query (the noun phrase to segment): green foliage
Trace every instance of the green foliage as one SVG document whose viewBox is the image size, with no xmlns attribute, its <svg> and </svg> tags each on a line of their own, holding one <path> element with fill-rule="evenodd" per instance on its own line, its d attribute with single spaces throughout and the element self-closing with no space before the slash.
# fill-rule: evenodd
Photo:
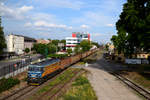
<svg viewBox="0 0 150 100">
<path fill-rule="evenodd" d="M 51 43 L 57 46 L 58 46 L 58 42 L 59 44 L 60 40 L 55 39 L 57 40 L 52 40 Z"/>
<path fill-rule="evenodd" d="M 106 43 L 105 48 L 107 52 L 109 49 L 109 47 Z"/>
<path fill-rule="evenodd" d="M 92 40 L 92 45 L 94 45 L 98 47 L 99 49 L 100 45 L 96 42 L 93 42 Z"/>
<path fill-rule="evenodd" d="M 77 54 L 83 52 L 81 50 L 81 46 L 80 45 L 76 45 L 74 52 Z"/>
<path fill-rule="evenodd" d="M 113 43 L 115 47 L 116 48 L 117 48 L 119 55 L 121 52 L 125 53 L 129 53 L 129 50 L 131 53 L 132 51 L 131 52 L 129 48 L 129 44 L 127 42 L 128 38 L 125 32 L 123 31 L 122 30 L 119 34 L 119 31 L 117 36 L 115 35 L 112 36 L 111 40 Z"/>
<path fill-rule="evenodd" d="M 0 79 L 0 93 L 4 91 L 9 89 L 17 84 L 21 83 L 20 82 L 20 80 L 11 78 L 5 79 L 7 78 L 2 78 L 4 79 Z"/>
<path fill-rule="evenodd" d="M 30 51 L 30 49 L 29 48 L 25 48 L 25 53 L 29 53 Z"/>
<path fill-rule="evenodd" d="M 86 84 L 89 84 L 89 81 L 85 78 L 87 77 L 79 77 L 81 78 L 77 78 L 73 84 L 74 86 L 78 86 Z"/>
<path fill-rule="evenodd" d="M 72 49 L 70 47 L 68 50 L 67 48 L 67 53 L 70 55 L 72 53 Z"/>
<path fill-rule="evenodd" d="M 49 54 L 52 54 L 56 52 L 57 46 L 51 43 L 46 46 L 48 46 L 48 50 Z"/>
<path fill-rule="evenodd" d="M 57 53 L 55 52 L 60 50 L 59 46 L 58 48 L 58 43 L 65 43 L 65 40 L 60 40 L 62 41 L 58 40 L 51 40 L 52 42 L 48 44 L 44 44 L 38 43 L 40 44 L 34 44 L 33 49 L 32 47 L 32 51 L 36 51 L 34 52 L 47 56 L 47 54 L 52 54 Z"/>
<path fill-rule="evenodd" d="M 38 43 L 40 44 L 34 44 L 33 49 L 34 51 L 35 49 L 36 53 L 38 53 L 44 55 L 45 55 L 45 49 L 48 47 L 46 46 L 48 45 L 44 44 Z"/>
<path fill-rule="evenodd" d="M 49 54 L 48 57 L 55 58 L 64 58 L 68 56 L 67 54 Z"/>
<path fill-rule="evenodd" d="M 66 40 L 64 39 L 60 41 L 60 43 L 64 43 L 65 46 L 66 44 Z"/>
<path fill-rule="evenodd" d="M 71 89 L 65 93 L 61 99 L 62 100 L 97 100 L 97 98 L 88 80 L 85 76 L 81 76 L 81 74 L 73 83 Z"/>
<path fill-rule="evenodd" d="M 86 40 L 84 40 L 80 42 L 80 45 L 82 49 L 82 52 L 89 51 L 91 47 L 91 45 L 90 41 Z"/>
<path fill-rule="evenodd" d="M 3 49 L 6 48 L 5 37 L 4 36 L 3 27 L 1 25 L 1 15 L 0 18 L 0 53 L 1 55 L 3 53 Z"/>
<path fill-rule="evenodd" d="M 144 51 L 149 52 L 150 50 L 150 15 L 150 1 L 148 0 L 127 0 L 127 4 L 126 2 L 123 7 L 123 11 L 120 16 L 120 18 L 117 22 L 116 24 L 116 28 L 118 31 L 117 36 L 113 36 L 112 39 L 111 39 L 118 51 L 124 52 L 125 54 L 129 54 L 136 53 L 140 52 L 144 50 Z"/>
</svg>

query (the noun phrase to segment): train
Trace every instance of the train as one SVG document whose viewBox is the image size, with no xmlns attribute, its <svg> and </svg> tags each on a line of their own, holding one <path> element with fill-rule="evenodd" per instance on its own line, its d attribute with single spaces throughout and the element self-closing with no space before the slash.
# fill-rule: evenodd
<svg viewBox="0 0 150 100">
<path fill-rule="evenodd" d="M 83 53 L 78 54 L 62 59 L 49 59 L 33 64 L 32 64 L 28 66 L 27 79 L 27 84 L 30 85 L 39 85 L 46 81 L 48 78 L 49 80 L 49 77 L 53 75 L 57 72 L 59 72 L 73 64 L 88 56 L 97 51 L 97 49 L 92 49 L 94 50 L 87 51 Z"/>
</svg>

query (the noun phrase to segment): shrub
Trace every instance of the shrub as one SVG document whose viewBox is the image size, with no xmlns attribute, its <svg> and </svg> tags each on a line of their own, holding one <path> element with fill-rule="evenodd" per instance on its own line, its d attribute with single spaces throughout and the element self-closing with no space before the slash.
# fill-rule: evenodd
<svg viewBox="0 0 150 100">
<path fill-rule="evenodd" d="M 48 57 L 55 58 L 64 58 L 68 56 L 67 54 L 49 54 Z"/>
<path fill-rule="evenodd" d="M 25 50 L 25 53 L 29 53 L 30 51 L 30 49 L 29 48 L 25 48 L 24 52 Z"/>
<path fill-rule="evenodd" d="M 4 91 L 9 89 L 17 84 L 21 83 L 20 82 L 20 80 L 12 78 L 7 78 L 9 79 L 4 78 L 0 80 L 0 93 Z"/>
</svg>

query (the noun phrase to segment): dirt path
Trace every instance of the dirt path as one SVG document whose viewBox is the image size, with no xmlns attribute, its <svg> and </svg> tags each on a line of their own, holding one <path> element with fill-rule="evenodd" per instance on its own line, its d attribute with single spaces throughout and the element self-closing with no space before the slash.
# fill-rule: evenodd
<svg viewBox="0 0 150 100">
<path fill-rule="evenodd" d="M 132 90 L 131 90 L 117 79 L 112 75 L 105 71 L 97 68 L 92 68 L 92 66 L 90 67 L 85 68 L 88 69 L 91 73 L 88 78 L 89 78 L 91 84 L 96 92 L 96 94 L 98 98 L 98 100 L 142 100 L 135 94 L 134 94 Z"/>
</svg>

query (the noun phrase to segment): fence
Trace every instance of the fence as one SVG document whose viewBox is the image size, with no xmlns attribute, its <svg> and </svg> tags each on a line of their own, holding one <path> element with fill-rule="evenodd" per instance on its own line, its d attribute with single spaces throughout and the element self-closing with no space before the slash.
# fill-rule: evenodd
<svg viewBox="0 0 150 100">
<path fill-rule="evenodd" d="M 23 70 L 20 69 L 23 69 L 24 70 L 27 66 L 28 65 L 33 61 L 34 61 L 40 58 L 40 59 L 44 58 L 41 56 L 35 59 L 34 57 L 34 59 L 32 58 L 25 59 L 21 61 L 10 64 L 6 66 L 1 67 L 0 70 L 0 78 L 4 77 L 9 74 L 12 74 L 9 76 L 13 76 L 16 75 L 16 72 L 19 73 Z"/>
<path fill-rule="evenodd" d="M 125 63 L 128 64 L 149 64 L 149 61 L 146 59 L 125 59 Z"/>
</svg>

